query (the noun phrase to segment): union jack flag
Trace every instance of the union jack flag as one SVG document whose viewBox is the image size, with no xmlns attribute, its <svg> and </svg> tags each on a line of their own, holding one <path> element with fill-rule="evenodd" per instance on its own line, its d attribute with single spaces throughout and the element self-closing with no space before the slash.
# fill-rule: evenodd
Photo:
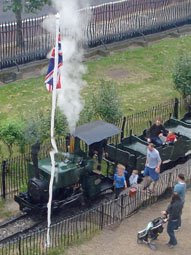
<svg viewBox="0 0 191 255">
<path fill-rule="evenodd" d="M 50 92 L 53 90 L 53 78 L 55 63 L 55 46 L 52 50 L 50 59 L 47 73 L 45 78 L 45 82 L 47 90 Z M 61 67 L 63 64 L 62 47 L 61 42 L 61 38 L 59 33 L 58 40 L 58 67 L 57 80 L 58 78 L 56 89 L 61 89 L 61 76 L 60 71 Z"/>
</svg>

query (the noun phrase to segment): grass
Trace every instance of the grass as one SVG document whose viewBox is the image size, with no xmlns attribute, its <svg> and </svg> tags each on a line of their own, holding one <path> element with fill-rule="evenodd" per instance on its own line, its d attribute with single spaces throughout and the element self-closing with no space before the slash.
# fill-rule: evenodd
<svg viewBox="0 0 191 255">
<path fill-rule="evenodd" d="M 87 61 L 85 64 L 87 67 L 88 71 L 84 78 L 88 84 L 83 90 L 83 97 L 86 97 L 96 89 L 99 78 L 116 81 L 118 90 L 121 97 L 122 108 L 124 115 L 127 115 L 142 110 L 161 102 L 165 101 L 178 95 L 178 94 L 173 88 L 173 84 L 171 76 L 175 61 L 180 54 L 189 52 L 191 49 L 191 36 L 183 36 L 179 38 L 167 38 L 144 48 L 131 48 L 121 51 L 113 52 L 110 56 L 104 57 L 94 60 Z M 46 90 L 44 86 L 44 77 L 39 77 L 7 84 L 0 87 L 0 119 L 4 120 L 9 118 L 13 119 L 22 118 L 41 110 L 45 111 L 51 108 L 51 95 Z"/>
<path fill-rule="evenodd" d="M 11 216 L 13 214 L 8 210 L 7 209 L 5 205 L 5 201 L 4 200 L 0 200 L 0 219 L 4 220 L 5 219 Z"/>
</svg>

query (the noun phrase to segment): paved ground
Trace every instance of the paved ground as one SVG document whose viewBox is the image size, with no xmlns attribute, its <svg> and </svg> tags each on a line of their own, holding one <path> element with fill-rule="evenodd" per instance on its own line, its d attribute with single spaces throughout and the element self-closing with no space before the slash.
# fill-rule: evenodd
<svg viewBox="0 0 191 255">
<path fill-rule="evenodd" d="M 156 241 L 157 247 L 157 251 L 150 250 L 147 246 L 143 245 L 138 245 L 136 242 L 136 236 L 137 232 L 146 226 L 149 221 L 159 216 L 161 211 L 165 209 L 169 201 L 165 200 L 153 205 L 149 208 L 142 210 L 135 215 L 130 218 L 123 221 L 119 227 L 105 229 L 100 234 L 96 236 L 90 241 L 88 241 L 76 247 L 70 248 L 66 253 L 66 255 L 132 255 L 172 255 L 191 255 L 191 243 L 190 239 L 191 227 L 191 191 L 187 192 L 185 207 L 184 208 L 182 220 L 183 221 L 182 228 L 179 232 L 176 233 L 178 243 L 177 247 L 173 249 L 169 249 L 165 244 L 168 240 L 168 235 L 166 234 L 166 230 L 159 236 L 159 240 Z"/>
<path fill-rule="evenodd" d="M 5 12 L 3 12 L 3 2 L 6 0 L 0 0 L 0 23 L 4 22 L 5 21 L 13 21 L 15 20 L 14 16 L 11 11 Z M 40 16 L 45 15 L 53 11 L 53 8 L 52 8 L 47 5 L 42 9 L 42 10 L 37 12 L 37 14 L 23 14 L 23 18 L 33 17 L 37 17 Z M 119 0 L 89 0 L 90 5 L 99 5 L 99 4 L 111 2 L 116 1 L 121 1 Z"/>
</svg>

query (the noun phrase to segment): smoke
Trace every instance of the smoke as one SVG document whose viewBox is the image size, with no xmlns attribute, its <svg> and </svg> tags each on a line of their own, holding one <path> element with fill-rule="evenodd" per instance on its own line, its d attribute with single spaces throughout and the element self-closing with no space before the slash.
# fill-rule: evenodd
<svg viewBox="0 0 191 255">
<path fill-rule="evenodd" d="M 83 108 L 83 101 L 81 97 L 80 92 L 85 83 L 82 78 L 86 71 L 86 69 L 82 63 L 83 57 L 82 41 L 85 39 L 84 31 L 85 31 L 91 14 L 87 11 L 83 12 L 78 10 L 88 6 L 88 1 L 84 0 L 83 1 L 77 0 L 52 0 L 52 6 L 59 12 L 60 16 L 60 28 L 62 44 L 63 58 L 63 66 L 61 71 L 61 75 L 62 89 L 57 89 L 57 104 L 63 114 L 66 116 L 69 128 L 71 133 L 75 131 L 76 123 L 78 122 L 80 113 Z M 46 19 L 44 23 L 44 27 L 55 36 L 55 17 L 51 16 Z"/>
</svg>

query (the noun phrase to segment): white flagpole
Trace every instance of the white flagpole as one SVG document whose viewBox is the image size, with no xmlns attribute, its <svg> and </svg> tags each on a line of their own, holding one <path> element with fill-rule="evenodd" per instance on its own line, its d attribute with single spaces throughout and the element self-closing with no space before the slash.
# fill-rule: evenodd
<svg viewBox="0 0 191 255">
<path fill-rule="evenodd" d="M 56 94 L 56 88 L 58 80 L 58 47 L 59 27 L 59 22 L 60 16 L 58 13 L 56 16 L 56 38 L 55 51 L 54 66 L 53 81 L 52 98 L 52 102 L 51 121 L 51 139 L 52 149 L 50 153 L 51 163 L 51 176 L 49 186 L 49 200 L 47 206 L 48 210 L 47 219 L 47 245 L 49 248 L 50 244 L 50 234 L 51 216 L 51 210 L 52 198 L 53 186 L 55 174 L 55 153 L 57 153 L 58 152 L 56 143 L 55 138 L 54 129 L 56 128 L 54 127 L 55 121 L 56 99 L 57 99 Z"/>
</svg>

